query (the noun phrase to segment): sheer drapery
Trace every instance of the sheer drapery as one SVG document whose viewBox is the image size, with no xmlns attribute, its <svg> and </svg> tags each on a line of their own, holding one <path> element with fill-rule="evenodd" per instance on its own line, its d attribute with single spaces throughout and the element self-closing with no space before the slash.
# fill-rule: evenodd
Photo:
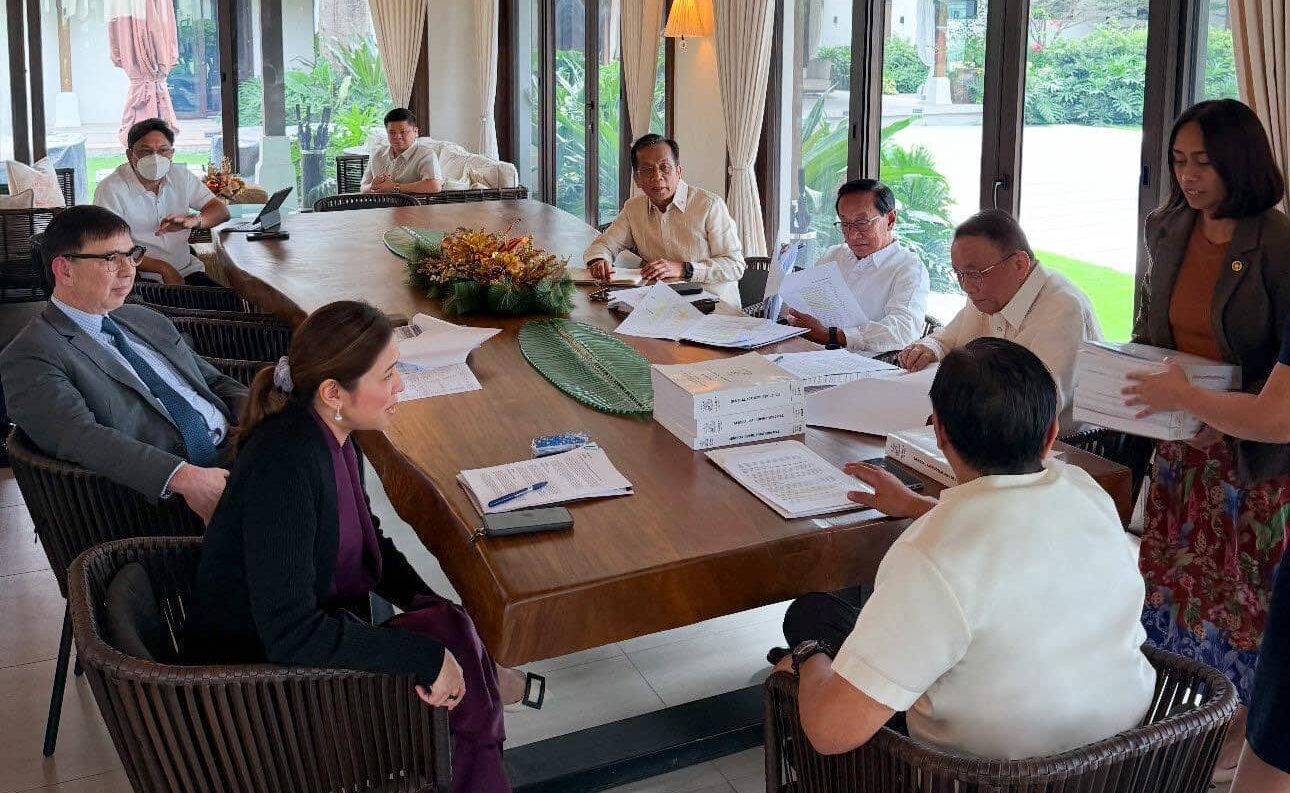
<svg viewBox="0 0 1290 793">
<path fill-rule="evenodd" d="M 769 73 L 774 0 L 714 0 L 716 49 L 723 115 L 727 131 L 730 180 L 727 195 L 727 203 L 738 227 L 745 256 L 766 256 L 767 249 L 760 197 L 753 167 L 761 133 Z"/>
<path fill-rule="evenodd" d="M 1290 177 L 1290 19 L 1285 0 L 1230 0 L 1230 23 L 1232 31 L 1240 98 L 1253 109 L 1267 130 L 1275 158 L 1283 173 Z M 1283 200 L 1282 209 L 1290 208 L 1290 202 Z"/>
<path fill-rule="evenodd" d="M 368 0 L 378 47 L 392 102 L 396 107 L 407 107 L 411 96 L 416 66 L 426 37 L 425 33 L 426 17 L 429 0 Z"/>
<path fill-rule="evenodd" d="M 498 159 L 498 150 L 494 107 L 497 87 L 498 33 L 498 0 L 476 0 L 475 26 L 480 88 L 479 129 L 479 140 L 477 153 L 494 159 Z"/>
</svg>

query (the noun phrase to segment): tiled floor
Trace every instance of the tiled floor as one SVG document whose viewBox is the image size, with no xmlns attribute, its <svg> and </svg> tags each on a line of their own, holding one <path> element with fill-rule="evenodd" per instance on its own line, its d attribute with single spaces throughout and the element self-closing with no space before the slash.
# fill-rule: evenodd
<svg viewBox="0 0 1290 793">
<path fill-rule="evenodd" d="M 0 725 L 0 793 L 35 791 L 66 793 L 128 793 L 130 789 L 86 682 L 79 678 L 69 678 L 56 755 L 45 761 L 41 747 L 64 604 L 40 546 L 34 542 L 30 519 L 9 469 L 0 469 Z M 532 664 L 525 668 L 548 676 L 548 693 L 542 711 L 514 707 L 507 712 L 508 745 L 519 745 L 739 688 L 761 680 L 768 670 L 763 657 L 767 648 L 782 641 L 779 627 L 786 604 L 781 604 Z M 637 793 L 747 793 L 764 790 L 763 752 L 756 749 L 619 788 Z M 453 593 L 434 560 L 395 513 L 378 486 L 372 488 L 373 506 L 385 529 L 436 591 Z"/>
</svg>

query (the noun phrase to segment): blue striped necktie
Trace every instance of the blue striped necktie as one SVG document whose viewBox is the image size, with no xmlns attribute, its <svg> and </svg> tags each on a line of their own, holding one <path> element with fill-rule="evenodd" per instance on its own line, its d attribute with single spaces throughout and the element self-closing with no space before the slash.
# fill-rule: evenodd
<svg viewBox="0 0 1290 793">
<path fill-rule="evenodd" d="M 114 345 L 135 371 L 139 378 L 162 404 L 181 433 L 188 453 L 188 461 L 195 465 L 207 467 L 212 466 L 217 462 L 218 454 L 211 437 L 210 428 L 200 413 L 159 375 L 129 344 L 119 326 L 109 317 L 104 316 L 101 330 L 112 338 Z"/>
</svg>

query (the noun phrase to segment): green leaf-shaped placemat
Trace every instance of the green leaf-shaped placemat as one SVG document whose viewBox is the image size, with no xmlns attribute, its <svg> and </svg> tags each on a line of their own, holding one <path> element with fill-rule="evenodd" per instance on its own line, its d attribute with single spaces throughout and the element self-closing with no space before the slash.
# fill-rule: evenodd
<svg viewBox="0 0 1290 793">
<path fill-rule="evenodd" d="M 411 228 L 407 226 L 399 226 L 387 231 L 384 236 L 384 243 L 391 252 L 409 262 L 416 262 L 425 258 L 438 255 L 446 232 Z"/>
<path fill-rule="evenodd" d="M 519 330 L 519 346 L 526 359 L 555 386 L 583 404 L 605 412 L 623 414 L 645 414 L 653 411 L 653 396 L 649 362 L 634 349 L 605 331 L 571 320 L 557 318 L 534 320 L 527 323 Z"/>
</svg>

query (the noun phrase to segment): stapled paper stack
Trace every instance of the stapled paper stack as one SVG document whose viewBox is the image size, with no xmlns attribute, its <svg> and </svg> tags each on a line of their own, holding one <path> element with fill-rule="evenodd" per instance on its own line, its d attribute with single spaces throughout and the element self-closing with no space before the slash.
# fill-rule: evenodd
<svg viewBox="0 0 1290 793">
<path fill-rule="evenodd" d="M 651 375 L 655 401 L 654 418 L 692 449 L 704 449 L 789 436 L 804 433 L 806 428 L 804 386 L 800 379 L 758 354 L 750 354 L 689 364 L 653 365 Z"/>
<path fill-rule="evenodd" d="M 1141 407 L 1126 406 L 1122 390 L 1131 383 L 1126 374 L 1136 371 L 1160 372 L 1165 370 L 1164 358 L 1171 357 L 1182 367 L 1193 384 L 1205 389 L 1229 391 L 1240 387 L 1240 367 L 1172 350 L 1132 343 L 1084 342 L 1077 357 L 1078 381 L 1074 397 L 1073 419 L 1140 436 L 1169 441 L 1189 439 L 1198 434 L 1203 426 L 1200 420 L 1182 411 L 1161 412 L 1141 419 L 1135 418 Z"/>
</svg>

